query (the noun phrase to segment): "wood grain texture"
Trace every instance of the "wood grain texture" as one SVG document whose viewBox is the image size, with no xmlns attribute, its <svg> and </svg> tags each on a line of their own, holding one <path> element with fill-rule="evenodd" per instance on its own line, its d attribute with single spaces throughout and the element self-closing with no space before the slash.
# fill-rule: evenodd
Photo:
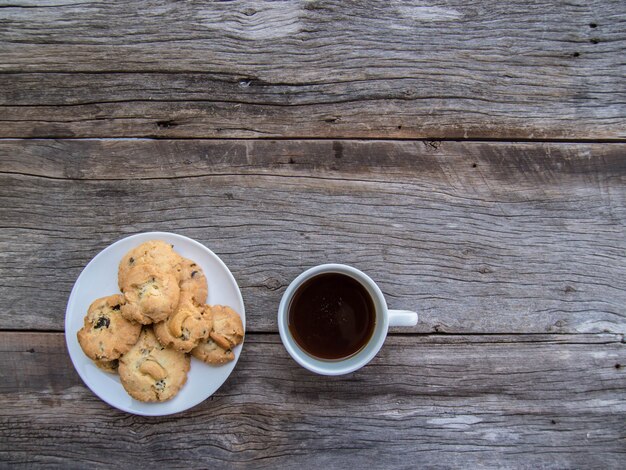
<svg viewBox="0 0 626 470">
<path fill-rule="evenodd" d="M 0 97 L 0 137 L 279 137 L 577 139 L 626 139 L 626 63 L 621 58 L 626 47 L 626 9 L 624 2 L 605 0 L 567 2 L 557 5 L 542 0 L 501 2 L 493 0 L 470 2 L 455 0 L 422 3 L 401 1 L 185 2 L 160 1 L 112 2 L 57 2 L 10 1 L 0 8 Z"/>
<path fill-rule="evenodd" d="M 155 230 L 173 231 L 195 238 L 215 251 L 229 265 L 242 290 L 251 332 L 276 332 L 275 312 L 284 289 L 303 269 L 326 262 L 341 262 L 359 267 L 378 281 L 392 308 L 417 309 L 421 323 L 412 331 L 460 333 L 626 333 L 626 274 L 626 144 L 525 144 L 430 142 L 291 141 L 18 140 L 0 142 L 0 297 L 3 303 L 0 329 L 62 330 L 68 294 L 83 266 L 104 247 L 127 234 Z"/>
<path fill-rule="evenodd" d="M 626 452 L 626 347 L 616 335 L 535 336 L 534 341 L 506 336 L 448 337 L 390 336 L 380 355 L 364 369 L 345 377 L 318 377 L 300 368 L 287 355 L 277 335 L 249 335 L 234 374 L 212 398 L 189 411 L 171 417 L 147 418 L 123 414 L 100 401 L 83 385 L 69 362 L 62 334 L 0 333 L 0 455 L 4 465 L 85 468 L 152 466 L 195 468 L 338 468 L 376 466 L 388 468 L 440 467 L 505 468 L 620 468 Z"/>
</svg>

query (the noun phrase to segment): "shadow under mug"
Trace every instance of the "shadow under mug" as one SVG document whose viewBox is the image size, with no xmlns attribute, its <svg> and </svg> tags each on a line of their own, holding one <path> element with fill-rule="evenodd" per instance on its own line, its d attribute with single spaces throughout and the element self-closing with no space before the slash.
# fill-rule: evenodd
<svg viewBox="0 0 626 470">
<path fill-rule="evenodd" d="M 375 282 L 363 272 L 351 266 L 340 264 L 325 264 L 308 269 L 291 282 L 282 297 L 278 311 L 278 324 L 280 336 L 284 346 L 293 359 L 304 368 L 321 375 L 341 375 L 350 373 L 364 366 L 372 360 L 381 348 L 386 338 L 389 326 L 415 326 L 419 320 L 416 312 L 404 310 L 389 310 L 382 292 Z M 294 339 L 289 329 L 289 313 L 290 305 L 294 295 L 303 284 L 313 277 L 326 273 L 336 273 L 346 275 L 357 281 L 366 289 L 372 300 L 375 310 L 375 326 L 371 337 L 362 349 L 354 354 L 343 359 L 329 360 L 316 358 L 303 350 Z"/>
</svg>

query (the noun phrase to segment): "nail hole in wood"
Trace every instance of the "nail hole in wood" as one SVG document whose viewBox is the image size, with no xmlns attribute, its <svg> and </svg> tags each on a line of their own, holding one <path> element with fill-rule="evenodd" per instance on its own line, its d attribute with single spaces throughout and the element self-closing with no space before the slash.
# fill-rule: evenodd
<svg viewBox="0 0 626 470">
<path fill-rule="evenodd" d="M 590 42 L 593 44 L 598 44 L 600 42 L 599 39 L 595 38 L 591 38 L 593 39 L 590 39 Z"/>
<path fill-rule="evenodd" d="M 575 52 L 571 55 L 576 58 L 580 56 L 580 53 L 579 52 Z"/>
<path fill-rule="evenodd" d="M 589 27 L 592 28 L 596 28 L 597 26 L 597 24 L 592 22 L 592 23 L 589 24 Z"/>
<path fill-rule="evenodd" d="M 293 164 L 295 163 L 294 159 L 290 157 L 288 162 L 289 164 Z"/>
<path fill-rule="evenodd" d="M 553 418 L 551 421 L 551 424 L 555 425 L 556 423 L 556 422 Z"/>
<path fill-rule="evenodd" d="M 476 165 L 478 164 L 474 163 L 472 164 L 472 168 L 476 168 L 478 166 Z"/>
<path fill-rule="evenodd" d="M 616 368 L 614 369 L 619 369 L 621 368 L 621 364 L 617 363 L 616 363 L 614 367 Z"/>
</svg>

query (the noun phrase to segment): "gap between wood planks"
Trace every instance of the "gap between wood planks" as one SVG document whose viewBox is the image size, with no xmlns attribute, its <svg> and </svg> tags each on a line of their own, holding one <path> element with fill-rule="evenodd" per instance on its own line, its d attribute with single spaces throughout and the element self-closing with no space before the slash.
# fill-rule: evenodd
<svg viewBox="0 0 626 470">
<path fill-rule="evenodd" d="M 572 336 L 576 337 L 576 341 L 559 341 L 564 344 L 582 344 L 599 343 L 603 344 L 620 343 L 626 343 L 626 339 L 623 334 L 613 333 L 542 333 L 538 332 L 522 333 L 511 332 L 485 333 L 478 332 L 472 333 L 454 333 L 438 332 L 432 333 L 401 331 L 389 331 L 387 336 L 403 337 L 405 338 L 412 337 L 430 339 L 448 339 L 452 340 L 470 337 L 478 339 L 480 337 L 489 337 L 494 338 L 494 341 L 470 341 L 473 343 L 507 343 L 530 342 L 550 342 Z M 0 334 L 4 333 L 17 334 L 65 334 L 65 330 L 41 329 L 0 329 Z M 270 330 L 256 330 L 252 332 L 246 332 L 246 336 L 278 336 L 279 332 Z M 515 337 L 515 341 L 507 341 L 506 338 L 510 336 Z M 523 337 L 528 337 L 529 341 L 522 341 Z M 538 340 L 530 339 L 537 338 Z M 583 341 L 587 339 L 590 341 Z"/>
<path fill-rule="evenodd" d="M 323 137 L 291 136 L 287 137 L 273 136 L 238 137 L 184 137 L 152 136 L 121 137 L 6 137 L 0 138 L 0 142 L 7 141 L 100 141 L 160 141 L 164 140 L 171 141 L 233 141 L 237 140 L 246 141 L 310 141 L 314 142 L 322 141 L 357 142 L 421 142 L 425 144 L 434 146 L 438 143 L 443 142 L 497 143 L 506 143 L 515 144 L 519 143 L 574 144 L 613 144 L 626 143 L 626 138 L 586 139 L 539 138 L 535 139 L 511 138 L 432 138 L 424 137 L 414 138 L 408 137 L 404 138 L 356 137 Z"/>
</svg>

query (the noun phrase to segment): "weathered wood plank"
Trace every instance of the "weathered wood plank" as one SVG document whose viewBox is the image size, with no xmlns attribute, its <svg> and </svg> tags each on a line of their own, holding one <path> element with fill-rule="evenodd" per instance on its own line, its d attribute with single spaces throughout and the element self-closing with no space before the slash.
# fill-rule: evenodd
<svg viewBox="0 0 626 470">
<path fill-rule="evenodd" d="M 0 141 L 0 296 L 4 302 L 0 329 L 62 329 L 66 300 L 79 271 L 98 251 L 124 235 L 140 231 L 167 230 L 190 236 L 208 245 L 228 264 L 242 288 L 251 331 L 276 332 L 275 312 L 286 285 L 303 269 L 325 262 L 344 262 L 361 268 L 379 282 L 392 307 L 418 309 L 422 320 L 415 331 L 465 333 L 625 333 L 626 277 L 626 145 L 315 141 L 164 141 L 136 140 L 84 141 Z"/>
<path fill-rule="evenodd" d="M 5 465 L 83 467 L 131 467 L 136 464 L 210 468 L 361 467 L 375 465 L 403 467 L 542 468 L 619 468 L 624 459 L 626 430 L 626 347 L 616 335 L 535 336 L 507 337 L 420 337 L 392 336 L 373 363 L 348 377 L 330 378 L 312 375 L 290 360 L 276 335 L 248 335 L 241 359 L 230 379 L 211 399 L 185 413 L 165 418 L 148 418 L 126 415 L 101 402 L 81 383 L 68 358 L 62 334 L 0 333 L 0 455 Z"/>
<path fill-rule="evenodd" d="M 453 0 L 435 5 L 370 0 L 366 1 L 222 2 L 115 1 L 107 3 L 74 1 L 55 3 L 14 1 L 0 9 L 0 93 L 0 137 L 306 137 L 434 138 L 626 139 L 625 61 L 619 59 L 626 49 L 626 9 L 623 2 L 598 0 L 551 5 L 540 0 L 503 2 L 489 0 L 478 3 Z"/>
</svg>

